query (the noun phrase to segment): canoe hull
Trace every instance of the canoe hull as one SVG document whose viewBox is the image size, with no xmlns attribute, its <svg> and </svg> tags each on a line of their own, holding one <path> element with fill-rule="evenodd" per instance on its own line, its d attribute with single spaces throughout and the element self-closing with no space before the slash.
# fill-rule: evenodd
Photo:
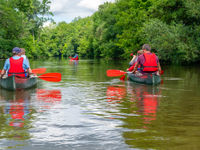
<svg viewBox="0 0 200 150">
<path fill-rule="evenodd" d="M 128 79 L 131 81 L 138 83 L 151 85 L 155 85 L 160 84 L 161 80 L 160 76 L 155 74 L 142 74 L 144 75 L 138 74 L 128 73 Z"/>
<path fill-rule="evenodd" d="M 10 90 L 25 89 L 31 88 L 32 87 L 36 85 L 37 83 L 37 77 L 23 78 L 15 76 L 9 76 L 11 77 L 4 78 L 0 80 L 0 86 L 5 89 Z"/>
</svg>

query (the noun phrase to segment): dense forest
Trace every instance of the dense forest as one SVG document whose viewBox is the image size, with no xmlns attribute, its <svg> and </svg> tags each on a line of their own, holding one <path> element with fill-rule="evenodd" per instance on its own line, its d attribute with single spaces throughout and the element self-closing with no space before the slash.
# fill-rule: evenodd
<svg viewBox="0 0 200 150">
<path fill-rule="evenodd" d="M 153 52 L 157 54 L 162 62 L 171 63 L 178 63 L 185 64 L 194 63 L 200 61 L 200 0 L 116 0 L 115 3 L 109 3 L 107 2 L 99 6 L 99 9 L 92 16 L 84 18 L 76 17 L 71 23 L 61 22 L 57 24 L 53 23 L 47 27 L 43 27 L 43 23 L 52 19 L 47 17 L 53 15 L 50 11 L 50 0 L 43 0 L 42 2 L 39 0 L 0 0 L 0 58 L 6 58 L 11 55 L 11 49 L 16 46 L 23 47 L 27 50 L 27 54 L 29 58 L 48 57 L 67 57 L 71 56 L 75 53 L 78 53 L 81 58 L 99 58 L 122 59 L 130 58 L 130 53 L 136 53 L 144 43 L 150 44 Z"/>
</svg>

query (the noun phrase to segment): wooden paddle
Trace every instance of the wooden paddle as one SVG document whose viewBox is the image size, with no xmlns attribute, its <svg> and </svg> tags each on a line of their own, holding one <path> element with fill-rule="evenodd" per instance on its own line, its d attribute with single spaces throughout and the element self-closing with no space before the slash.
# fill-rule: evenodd
<svg viewBox="0 0 200 150">
<path fill-rule="evenodd" d="M 45 73 L 47 74 L 43 74 L 39 76 L 37 76 L 37 77 L 43 80 L 53 82 L 60 82 L 61 80 L 61 73 Z"/>
</svg>

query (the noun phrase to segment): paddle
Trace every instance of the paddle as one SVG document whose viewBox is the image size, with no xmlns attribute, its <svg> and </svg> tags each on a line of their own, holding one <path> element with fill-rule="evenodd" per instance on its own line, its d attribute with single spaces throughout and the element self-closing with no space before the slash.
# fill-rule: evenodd
<svg viewBox="0 0 200 150">
<path fill-rule="evenodd" d="M 36 69 L 32 69 L 32 73 L 38 74 L 42 74 L 46 72 L 46 68 L 38 68 Z M 2 71 L 1 69 L 0 72 Z"/>
<path fill-rule="evenodd" d="M 36 69 L 32 69 L 32 73 L 38 74 L 42 74 L 46 72 L 46 68 L 38 68 Z"/>
<path fill-rule="evenodd" d="M 127 73 L 121 70 L 107 70 L 107 76 L 110 77 L 114 77 L 121 76 L 126 74 Z"/>
<path fill-rule="evenodd" d="M 119 80 L 125 80 L 125 75 L 128 73 L 121 70 L 115 70 L 109 69 L 111 70 L 107 70 L 107 75 L 108 77 L 112 77 L 123 76 L 119 78 L 121 79 Z M 164 72 L 162 69 L 160 74 L 161 76 Z"/>
<path fill-rule="evenodd" d="M 162 69 L 160 75 L 163 75 L 164 73 L 164 71 Z"/>
<path fill-rule="evenodd" d="M 60 82 L 61 80 L 61 73 L 45 73 L 47 74 L 43 74 L 39 76 L 37 76 L 37 77 L 43 80 L 53 82 Z"/>
<path fill-rule="evenodd" d="M 122 75 L 124 76 L 120 77 L 120 80 L 124 81 L 126 76 L 127 75 Z"/>
</svg>

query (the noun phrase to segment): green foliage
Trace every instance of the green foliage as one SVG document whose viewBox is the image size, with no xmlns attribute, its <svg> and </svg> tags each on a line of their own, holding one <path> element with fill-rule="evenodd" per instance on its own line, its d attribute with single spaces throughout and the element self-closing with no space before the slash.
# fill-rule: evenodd
<svg viewBox="0 0 200 150">
<path fill-rule="evenodd" d="M 199 42 L 200 38 L 197 32 L 199 31 L 200 25 L 200 13 L 197 11 L 200 7 L 200 2 L 195 0 L 189 1 L 191 0 L 164 0 L 166 1 L 159 0 L 154 6 L 151 11 L 151 15 L 152 19 L 144 25 L 143 31 L 148 43 L 152 44 L 152 45 L 157 51 L 157 53 L 161 59 L 168 62 L 177 63 L 187 64 L 193 62 L 199 61 L 200 48 L 200 44 Z"/>
<path fill-rule="evenodd" d="M 144 32 L 143 36 L 146 37 L 147 41 L 151 44 L 152 48 L 156 50 L 155 52 L 158 54 L 160 59 L 167 62 L 178 63 L 187 63 L 196 61 L 198 59 L 198 55 L 199 53 L 198 48 L 199 44 L 195 44 L 193 41 L 195 36 L 188 36 L 190 31 L 188 27 L 186 27 L 181 24 L 174 24 L 168 25 L 164 23 L 157 19 L 153 19 L 155 20 L 152 20 L 148 23 L 146 23 L 143 30 Z"/>
<path fill-rule="evenodd" d="M 144 22 L 148 21 L 148 11 L 149 9 L 152 5 L 152 1 L 132 0 L 126 1 L 128 0 L 121 0 L 116 3 L 116 4 L 119 9 L 119 11 L 117 17 L 117 23 L 116 25 L 120 31 L 117 36 L 119 38 L 119 42 L 118 40 L 117 44 L 124 52 L 123 53 L 123 57 L 125 58 L 130 55 L 131 51 L 135 53 L 143 44 L 145 40 L 145 39 L 140 38 L 141 30 L 142 27 Z"/>
<path fill-rule="evenodd" d="M 47 20 L 44 16 L 46 14 L 50 14 L 48 4 L 51 2 L 47 0 L 43 0 L 41 3 L 40 0 L 1 0 L 0 3 L 0 52 L 1 50 L 0 58 L 6 58 L 11 55 L 11 52 L 12 48 L 17 46 L 19 47 L 23 47 L 27 50 L 27 54 L 31 57 L 36 57 L 39 53 L 37 50 L 37 34 L 38 34 L 43 23 L 43 22 Z"/>
<path fill-rule="evenodd" d="M 46 28 L 41 28 L 43 23 L 48 19 L 43 16 L 52 14 L 49 11 L 49 6 L 50 0 L 43 0 L 42 2 L 39 0 L 0 0 L 0 57 L 5 58 L 10 55 L 11 49 L 15 46 L 24 47 L 27 51 L 28 57 L 67 57 L 72 56 L 77 52 L 81 57 L 90 58 L 97 58 L 101 57 L 106 58 L 128 58 L 131 52 L 136 53 L 145 42 L 151 45 L 154 52 L 158 55 L 160 60 L 169 63 L 179 63 L 186 64 L 200 61 L 200 38 L 199 34 L 200 30 L 200 1 L 196 0 L 118 0 L 114 3 L 107 2 L 99 6 L 99 9 L 92 16 L 84 18 L 78 17 L 76 18 L 70 23 L 61 22 L 57 24 L 52 24 Z"/>
</svg>

